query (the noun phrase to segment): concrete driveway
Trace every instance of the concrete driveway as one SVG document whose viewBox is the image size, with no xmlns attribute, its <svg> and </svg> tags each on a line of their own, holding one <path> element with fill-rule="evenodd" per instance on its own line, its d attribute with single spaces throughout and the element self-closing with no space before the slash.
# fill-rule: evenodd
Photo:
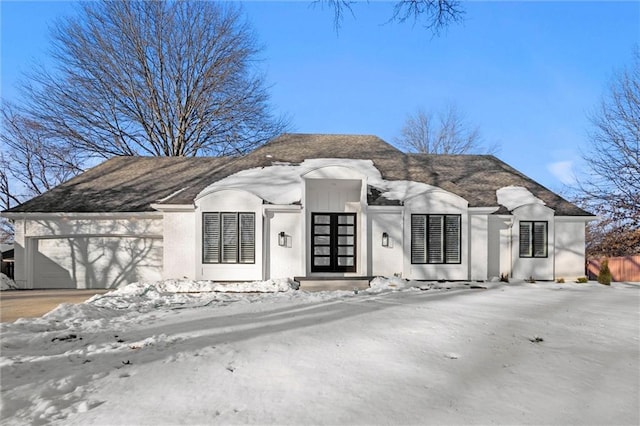
<svg viewBox="0 0 640 426">
<path fill-rule="evenodd" d="M 103 294 L 109 291 L 101 289 L 82 290 L 68 289 L 61 289 L 57 290 L 12 290 L 0 292 L 0 322 L 12 322 L 19 318 L 39 317 L 55 308 L 62 303 L 82 303 L 97 294 Z"/>
</svg>

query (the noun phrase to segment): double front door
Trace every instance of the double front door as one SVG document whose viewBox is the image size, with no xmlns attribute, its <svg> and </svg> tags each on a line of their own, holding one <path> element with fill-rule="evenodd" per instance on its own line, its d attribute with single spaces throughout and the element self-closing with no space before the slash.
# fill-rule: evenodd
<svg viewBox="0 0 640 426">
<path fill-rule="evenodd" d="M 356 272 L 356 213 L 312 213 L 311 234 L 312 272 Z"/>
</svg>

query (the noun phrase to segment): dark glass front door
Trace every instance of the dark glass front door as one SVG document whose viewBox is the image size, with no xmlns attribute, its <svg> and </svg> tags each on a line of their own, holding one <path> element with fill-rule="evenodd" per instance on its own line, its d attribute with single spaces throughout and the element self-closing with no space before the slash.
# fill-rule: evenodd
<svg viewBox="0 0 640 426">
<path fill-rule="evenodd" d="M 312 272 L 356 272 L 356 213 L 312 213 L 312 244 L 311 248 L 312 256 Z"/>
</svg>

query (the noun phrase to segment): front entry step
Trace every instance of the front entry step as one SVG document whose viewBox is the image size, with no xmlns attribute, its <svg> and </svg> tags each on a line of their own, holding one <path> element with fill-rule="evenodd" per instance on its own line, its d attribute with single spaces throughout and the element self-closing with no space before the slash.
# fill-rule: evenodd
<svg viewBox="0 0 640 426">
<path fill-rule="evenodd" d="M 370 285 L 370 282 L 373 277 L 294 277 L 294 280 L 301 284 L 300 285 L 299 289 L 305 291 L 331 291 L 344 290 L 348 291 L 369 289 Z"/>
</svg>

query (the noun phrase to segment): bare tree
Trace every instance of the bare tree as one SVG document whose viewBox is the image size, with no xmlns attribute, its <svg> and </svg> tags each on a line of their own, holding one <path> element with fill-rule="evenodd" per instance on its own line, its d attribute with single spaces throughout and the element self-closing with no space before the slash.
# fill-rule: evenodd
<svg viewBox="0 0 640 426">
<path fill-rule="evenodd" d="M 400 137 L 396 139 L 396 143 L 409 152 L 437 154 L 495 153 L 498 149 L 497 145 L 492 145 L 488 147 L 483 146 L 484 142 L 479 127 L 468 124 L 464 114 L 454 105 L 449 105 L 446 109 L 436 114 L 419 109 L 413 114 L 408 115 L 401 131 Z"/>
<path fill-rule="evenodd" d="M 400 0 L 395 2 L 392 15 L 388 22 L 393 22 L 404 23 L 411 20 L 414 24 L 420 24 L 434 35 L 438 35 L 441 31 L 451 24 L 459 22 L 463 19 L 465 12 L 461 5 L 461 2 L 456 0 Z M 354 0 L 316 0 L 316 3 L 327 6 L 333 10 L 334 14 L 334 25 L 337 31 L 340 29 L 345 15 L 350 14 L 356 16 L 352 6 L 356 3 L 361 3 Z"/>
<path fill-rule="evenodd" d="M 78 17 L 60 21 L 54 30 L 52 55 L 58 66 L 52 70 L 40 69 L 31 75 L 26 85 L 28 114 L 50 134 L 65 141 L 74 149 L 104 157 L 119 155 L 184 156 L 241 154 L 279 134 L 287 124 L 272 114 L 264 80 L 257 68 L 260 48 L 252 31 L 242 16 L 239 6 L 230 3 L 179 1 L 133 1 L 117 0 L 80 3 Z"/>
<path fill-rule="evenodd" d="M 640 252 L 640 236 L 638 232 L 640 228 L 640 52 L 637 48 L 634 53 L 634 61 L 631 67 L 623 70 L 614 77 L 607 93 L 596 110 L 589 116 L 594 129 L 589 134 L 590 147 L 583 157 L 589 167 L 589 174 L 580 182 L 581 196 L 584 205 L 598 213 L 602 219 L 591 226 L 591 254 L 606 254 L 614 251 L 618 254 L 636 254 Z M 628 253 L 619 250 L 617 242 L 629 240 L 636 242 L 626 244 Z"/>
<path fill-rule="evenodd" d="M 0 210 L 4 210 L 9 207 L 13 203 L 17 203 L 17 199 L 13 198 L 9 184 L 9 177 L 3 152 L 0 152 Z M 14 230 L 12 224 L 6 218 L 0 217 L 0 243 L 9 243 L 13 241 Z"/>
<path fill-rule="evenodd" d="M 588 257 L 613 257 L 640 254 L 640 228 L 632 222 L 620 221 L 605 204 L 595 205 L 592 204 L 585 207 L 590 209 L 599 216 L 599 220 L 588 224 L 586 238 L 586 252 Z"/>
<path fill-rule="evenodd" d="M 3 148 L 3 152 L 0 152 L 0 211 L 8 209 L 15 205 L 19 204 L 22 200 L 15 192 L 10 184 L 12 180 L 11 167 L 11 163 L 7 158 Z"/>
<path fill-rule="evenodd" d="M 0 134 L 0 140 L 3 150 L 0 160 L 3 164 L 3 171 L 7 184 L 0 187 L 4 190 L 2 194 L 4 199 L 2 207 L 8 208 L 13 204 L 17 204 L 29 197 L 41 194 L 49 190 L 81 172 L 82 157 L 72 149 L 46 133 L 46 129 L 36 122 L 16 112 L 14 108 L 5 103 L 1 109 L 3 130 Z M 15 190 L 10 190 L 10 181 L 15 182 Z"/>
<path fill-rule="evenodd" d="M 29 198 L 43 193 L 83 171 L 80 167 L 84 160 L 69 146 L 47 134 L 44 128 L 36 122 L 16 112 L 13 106 L 3 102 L 1 109 L 2 130 L 0 134 L 0 211 L 8 209 L 23 202 Z M 3 217 L 0 221 L 0 240 L 10 239 L 13 234 L 12 225 Z"/>
</svg>

